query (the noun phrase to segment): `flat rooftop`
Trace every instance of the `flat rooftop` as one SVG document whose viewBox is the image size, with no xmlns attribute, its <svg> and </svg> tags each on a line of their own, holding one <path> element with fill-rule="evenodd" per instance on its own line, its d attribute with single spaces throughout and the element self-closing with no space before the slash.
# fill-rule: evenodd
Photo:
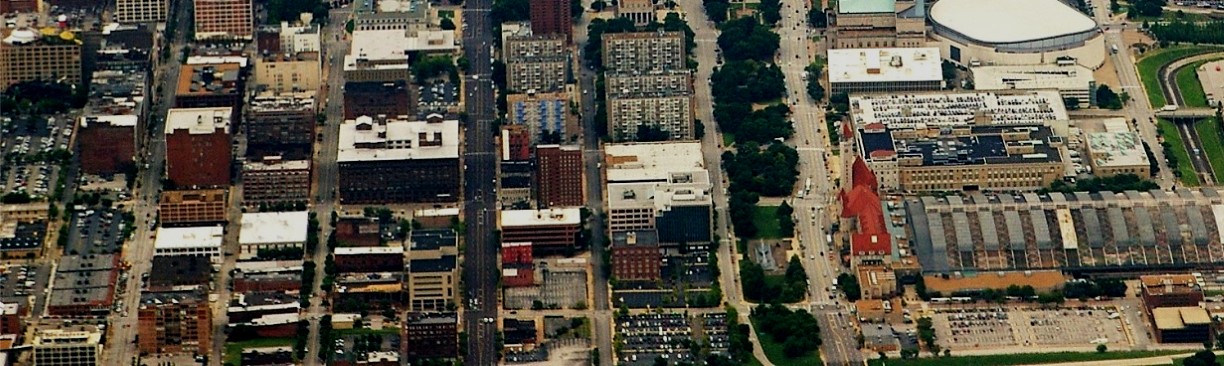
<svg viewBox="0 0 1224 366">
<path fill-rule="evenodd" d="M 557 208 L 537 210 L 506 210 L 500 211 L 500 219 L 501 227 L 520 227 L 543 226 L 566 225 L 579 225 L 581 220 L 580 215 L 580 209 L 576 207 L 570 208 Z"/>
<path fill-rule="evenodd" d="M 265 160 L 257 161 L 249 160 L 243 163 L 243 171 L 265 171 L 270 172 L 279 171 L 308 170 L 310 167 L 310 160 L 284 160 L 278 159 L 268 160 L 265 156 Z"/>
<path fill-rule="evenodd" d="M 1122 118 L 1105 120 L 1105 132 L 1093 132 L 1087 134 L 1088 146 L 1093 167 L 1112 167 L 1145 166 L 1149 165 L 1148 157 L 1143 147 L 1141 138 L 1137 133 L 1129 130 L 1127 121 Z"/>
<path fill-rule="evenodd" d="M 208 226 L 204 227 L 188 227 L 174 228 L 162 227 L 158 228 L 154 244 L 155 248 L 161 249 L 184 248 L 219 247 L 222 245 L 224 238 L 224 228 L 221 226 Z"/>
<path fill-rule="evenodd" d="M 129 127 L 135 127 L 140 117 L 136 115 L 87 115 L 80 117 L 79 121 L 80 127 L 87 128 L 94 126 Z"/>
<path fill-rule="evenodd" d="M 839 1 L 837 4 L 838 7 L 837 12 L 843 14 L 860 14 L 883 13 L 896 13 L 895 0 L 852 0 L 848 1 Z"/>
<path fill-rule="evenodd" d="M 457 266 L 457 255 L 444 255 L 439 258 L 431 259 L 417 259 L 409 261 L 407 272 L 412 273 L 447 272 L 453 271 Z"/>
<path fill-rule="evenodd" d="M 235 94 L 239 92 L 240 73 L 241 65 L 237 63 L 224 63 L 222 64 L 194 64 L 183 65 L 181 70 L 176 88 L 176 95 Z"/>
<path fill-rule="evenodd" d="M 1036 89 L 1057 89 L 1061 90 L 1076 89 L 1086 90 L 1094 80 L 1093 71 L 1083 66 L 1077 65 L 1058 65 L 1049 64 L 1043 65 L 985 66 L 971 68 L 975 90 Z"/>
<path fill-rule="evenodd" d="M 902 161 L 901 165 L 910 166 L 906 161 L 920 162 L 920 166 L 980 165 L 985 164 L 1018 164 L 1062 161 L 1061 151 L 1056 145 L 1061 144 L 1062 138 L 1055 135 L 1048 126 L 976 126 L 916 133 L 912 130 L 860 129 L 863 156 L 878 156 L 891 151 Z M 888 137 L 878 136 L 889 133 Z"/>
<path fill-rule="evenodd" d="M 152 268 L 151 273 L 156 275 L 150 277 L 149 283 L 150 287 L 162 287 L 207 285 L 210 279 L 212 266 L 210 261 L 207 257 L 197 256 L 155 256 L 152 261 Z"/>
<path fill-rule="evenodd" d="M 353 32 L 350 56 L 371 61 L 401 61 L 407 65 L 408 60 L 407 53 L 415 51 L 442 51 L 455 50 L 459 48 L 453 31 L 427 30 L 385 29 L 387 30 L 358 30 Z"/>
<path fill-rule="evenodd" d="M 438 249 L 444 247 L 452 247 L 457 246 L 457 234 L 454 230 L 448 229 L 419 229 L 411 231 L 410 236 L 411 248 L 415 250 L 427 250 Z"/>
<path fill-rule="evenodd" d="M 393 255 L 397 254 L 402 255 L 404 254 L 404 248 L 399 246 L 392 246 L 390 247 L 337 247 L 333 252 L 335 256 L 352 255 Z"/>
<path fill-rule="evenodd" d="M 688 173 L 696 171 L 706 171 L 700 141 L 684 141 L 680 142 L 663 142 L 607 144 L 604 150 L 607 183 L 658 182 L 670 182 L 674 173 Z"/>
<path fill-rule="evenodd" d="M 239 244 L 305 243 L 307 239 L 309 216 L 307 211 L 293 212 L 244 213 L 241 218 L 242 225 L 239 234 Z"/>
<path fill-rule="evenodd" d="M 228 134 L 232 132 L 230 128 L 233 107 L 207 107 L 205 108 L 173 108 L 167 112 L 165 134 L 170 134 L 180 130 L 185 130 L 190 134 L 211 134 L 220 129 Z"/>
<path fill-rule="evenodd" d="M 1151 310 L 1155 327 L 1160 330 L 1173 330 L 1184 329 L 1188 326 L 1211 326 L 1211 318 L 1205 309 L 1197 307 L 1166 307 L 1164 308 L 1156 308 Z"/>
<path fill-rule="evenodd" d="M 831 83 L 901 82 L 914 81 L 942 81 L 941 59 L 939 49 L 933 48 L 886 48 L 856 49 L 834 49 L 828 51 L 828 76 Z"/>
<path fill-rule="evenodd" d="M 253 112 L 286 111 L 314 111 L 316 106 L 315 92 L 311 91 L 291 93 L 274 93 L 266 91 L 256 95 L 249 105 Z"/>
<path fill-rule="evenodd" d="M 377 120 L 373 117 L 363 116 L 353 120 L 345 121 L 340 127 L 338 162 L 380 161 L 423 159 L 457 159 L 459 155 L 459 124 L 457 120 L 443 120 L 441 115 L 434 114 L 427 117 L 427 121 L 410 121 L 397 119 Z"/>
<path fill-rule="evenodd" d="M 882 123 L 891 128 L 952 127 L 970 125 L 1034 125 L 1056 120 L 1069 120 L 1061 95 L 1055 90 L 1040 90 L 1038 91 L 927 93 L 876 95 L 855 95 L 850 98 L 851 112 L 854 123 L 859 126 L 871 123 Z"/>
</svg>

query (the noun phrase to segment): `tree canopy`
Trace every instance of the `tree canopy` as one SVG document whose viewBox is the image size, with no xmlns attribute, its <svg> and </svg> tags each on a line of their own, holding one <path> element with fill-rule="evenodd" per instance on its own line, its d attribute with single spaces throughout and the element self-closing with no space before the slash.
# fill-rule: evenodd
<svg viewBox="0 0 1224 366">
<path fill-rule="evenodd" d="M 762 62 L 772 61 L 780 43 L 780 37 L 768 27 L 760 23 L 756 19 L 749 17 L 743 17 L 722 23 L 721 32 L 716 43 L 722 50 L 725 58 L 730 61 L 745 60 L 756 60 Z"/>
<path fill-rule="evenodd" d="M 783 144 L 770 144 L 766 149 L 761 149 L 757 143 L 749 141 L 739 145 L 738 153 L 725 152 L 723 156 L 723 166 L 727 170 L 731 183 L 730 191 L 745 191 L 756 192 L 763 196 L 782 197 L 790 195 L 796 181 L 799 172 L 796 168 L 798 161 L 798 153 L 794 148 Z"/>
<path fill-rule="evenodd" d="M 815 317 L 806 311 L 802 310 L 793 311 L 779 304 L 759 305 L 752 310 L 752 316 L 760 332 L 770 335 L 775 342 L 782 344 L 784 356 L 791 358 L 801 357 L 816 350 L 822 343 L 819 335 L 820 329 Z"/>
<path fill-rule="evenodd" d="M 1207 22 L 1187 22 L 1183 21 L 1171 22 L 1157 22 L 1150 25 L 1149 30 L 1158 40 L 1165 42 L 1180 42 L 1198 44 L 1224 44 L 1224 21 L 1218 20 Z"/>
<path fill-rule="evenodd" d="M 703 0 L 703 5 L 709 20 L 718 23 L 726 21 L 728 16 L 728 11 L 730 8 L 730 4 L 729 0 Z"/>
</svg>

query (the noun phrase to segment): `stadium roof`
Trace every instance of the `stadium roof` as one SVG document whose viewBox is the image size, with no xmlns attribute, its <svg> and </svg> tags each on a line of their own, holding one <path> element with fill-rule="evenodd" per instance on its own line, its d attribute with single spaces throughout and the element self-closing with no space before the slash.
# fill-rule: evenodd
<svg viewBox="0 0 1224 366">
<path fill-rule="evenodd" d="M 935 3 L 930 10 L 930 16 L 933 21 L 980 42 L 993 43 L 1013 43 L 1050 38 L 1090 31 L 1097 27 L 1095 21 L 1058 0 L 1031 0 L 1027 1 L 1007 0 L 942 0 Z"/>
</svg>

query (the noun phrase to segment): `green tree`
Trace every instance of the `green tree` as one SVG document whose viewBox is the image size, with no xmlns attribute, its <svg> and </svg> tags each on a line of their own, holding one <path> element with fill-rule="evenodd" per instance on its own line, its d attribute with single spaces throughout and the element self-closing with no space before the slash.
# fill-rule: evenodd
<svg viewBox="0 0 1224 366">
<path fill-rule="evenodd" d="M 769 25 L 776 25 L 781 18 L 781 10 L 782 6 L 779 0 L 761 0 L 758 7 L 758 11 L 760 12 L 765 23 Z"/>
<path fill-rule="evenodd" d="M 827 15 L 824 10 L 819 7 L 812 7 L 808 13 L 808 22 L 812 27 L 819 28 L 823 28 L 827 27 L 828 23 Z"/>
<path fill-rule="evenodd" d="M 721 23 L 727 20 L 730 3 L 728 0 L 703 0 L 703 5 L 709 20 L 717 23 Z"/>
<path fill-rule="evenodd" d="M 717 41 L 718 46 L 723 50 L 724 57 L 729 61 L 748 60 L 755 60 L 761 62 L 768 62 L 772 61 L 780 44 L 780 37 L 768 27 L 758 22 L 755 18 L 743 17 L 725 23 L 720 27 L 721 31 Z"/>
<path fill-rule="evenodd" d="M 449 18 L 442 18 L 440 22 L 440 28 L 444 30 L 455 30 L 456 26 L 454 22 Z"/>
<path fill-rule="evenodd" d="M 795 233 L 794 228 L 795 228 L 795 224 L 793 216 L 793 209 L 787 202 L 783 201 L 776 211 L 776 213 L 782 237 L 793 237 Z"/>
<path fill-rule="evenodd" d="M 1100 84 L 1097 88 L 1096 93 L 1097 105 L 1103 108 L 1115 110 L 1121 109 L 1123 105 L 1122 101 L 1118 95 L 1106 84 Z"/>
<path fill-rule="evenodd" d="M 1106 345 L 1104 344 L 1098 344 L 1096 347 L 1097 354 L 1098 353 L 1105 353 L 1107 350 L 1108 349 Z"/>
</svg>

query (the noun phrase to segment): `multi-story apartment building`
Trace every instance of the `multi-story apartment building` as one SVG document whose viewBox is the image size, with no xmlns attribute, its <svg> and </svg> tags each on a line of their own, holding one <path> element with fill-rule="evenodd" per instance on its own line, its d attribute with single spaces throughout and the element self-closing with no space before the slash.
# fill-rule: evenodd
<svg viewBox="0 0 1224 366">
<path fill-rule="evenodd" d="M 116 4 L 114 16 L 115 21 L 122 23 L 153 23 L 165 21 L 167 16 L 167 0 L 116 0 Z"/>
<path fill-rule="evenodd" d="M 685 40 L 683 32 L 651 32 L 608 33 L 603 35 L 602 41 L 603 47 L 603 66 L 609 73 L 618 74 L 646 74 L 659 71 L 674 70 L 683 70 L 687 68 L 686 63 Z"/>
<path fill-rule="evenodd" d="M 530 20 L 532 29 L 535 34 L 547 35 L 552 34 L 559 34 L 564 35 L 567 43 L 572 42 L 573 34 L 573 30 L 571 10 L 571 4 L 564 0 L 540 0 L 530 2 Z"/>
<path fill-rule="evenodd" d="M 376 203 L 448 202 L 459 199 L 460 176 L 459 147 L 459 125 L 457 120 L 444 120 L 441 115 L 432 114 L 423 121 L 417 121 L 365 116 L 344 122 L 340 129 L 338 159 L 340 200 L 347 204 Z"/>
<path fill-rule="evenodd" d="M 249 116 L 243 126 L 247 136 L 247 158 L 255 158 L 276 155 L 283 156 L 290 160 L 309 159 L 316 137 L 314 132 L 317 121 L 317 110 L 314 91 L 278 94 L 267 92 L 256 95 L 248 106 Z"/>
<path fill-rule="evenodd" d="M 55 32 L 51 35 L 46 35 L 39 31 L 31 28 L 0 29 L 0 92 L 17 83 L 38 80 L 63 82 L 72 85 L 80 85 L 82 81 L 82 42 L 71 32 Z"/>
<path fill-rule="evenodd" d="M 408 252 L 407 278 L 404 284 L 408 293 L 409 307 L 412 311 L 446 311 L 448 304 L 453 305 L 458 297 L 455 292 L 458 281 L 457 255 L 458 251 L 456 233 L 449 229 L 423 229 L 412 231 L 410 238 L 410 246 Z"/>
<path fill-rule="evenodd" d="M 232 107 L 211 107 L 209 108 L 177 108 L 169 110 L 165 123 L 166 147 L 166 176 L 177 187 L 217 187 L 230 185 L 231 178 L 232 145 L 231 140 Z"/>
<path fill-rule="evenodd" d="M 243 164 L 242 177 L 243 185 L 242 194 L 243 206 L 249 208 L 257 208 L 281 205 L 304 204 L 309 201 L 312 172 L 310 160 L 285 160 L 280 156 L 268 156 L 256 161 L 248 161 Z"/>
<path fill-rule="evenodd" d="M 558 34 L 549 35 L 518 35 L 507 37 L 503 53 L 506 62 L 507 88 L 510 92 L 521 93 L 532 91 L 539 93 L 548 93 L 564 91 L 567 83 L 571 77 L 572 53 L 564 35 Z"/>
<path fill-rule="evenodd" d="M 838 3 L 834 16 L 829 17 L 836 22 L 832 27 L 832 43 L 830 48 L 872 48 L 923 47 L 926 43 L 926 30 L 925 20 L 927 9 L 925 0 L 885 0 Z"/>
<path fill-rule="evenodd" d="M 527 127 L 534 143 L 556 143 L 576 141 L 579 133 L 579 129 L 576 115 L 570 112 L 570 95 L 564 92 L 546 93 L 533 93 L 529 92 L 525 94 L 511 94 L 507 96 L 508 119 L 510 123 L 523 125 Z"/>
<path fill-rule="evenodd" d="M 248 40 L 253 39 L 253 9 L 251 0 L 194 0 L 194 13 L 195 35 L 196 40 L 215 39 L 225 39 Z"/>
<path fill-rule="evenodd" d="M 136 128 L 139 116 L 135 115 L 90 115 L 81 117 L 77 134 L 81 171 L 87 174 L 110 175 L 123 172 L 126 168 L 134 168 L 136 151 Z"/>
<path fill-rule="evenodd" d="M 257 58 L 254 64 L 254 69 L 255 82 L 265 87 L 267 92 L 278 93 L 289 92 L 318 91 L 322 80 L 322 72 L 320 54 L 316 51 L 289 54 L 285 53 L 270 54 Z"/>
<path fill-rule="evenodd" d="M 345 119 L 355 119 L 362 116 L 376 117 L 380 115 L 391 117 L 416 115 L 416 104 L 413 91 L 409 89 L 408 84 L 404 79 L 394 81 L 385 81 L 347 82 L 344 86 L 344 105 Z"/>
<path fill-rule="evenodd" d="M 87 325 L 79 325 L 68 329 L 58 328 L 45 328 L 33 330 L 33 337 L 30 342 L 32 351 L 32 364 L 38 366 L 67 366 L 100 365 L 103 345 L 102 340 L 104 332 L 93 326 Z"/>
<path fill-rule="evenodd" d="M 543 208 L 554 207 L 580 206 L 584 205 L 583 175 L 575 173 L 582 171 L 583 156 L 581 147 L 576 145 L 537 145 L 536 150 L 536 182 L 538 206 Z"/>
<path fill-rule="evenodd" d="M 682 140 L 691 139 L 693 135 L 694 109 L 691 79 L 691 74 L 687 71 L 666 71 L 649 75 L 609 74 L 606 79 L 608 122 L 609 133 L 615 141 L 635 140 L 641 128 L 649 127 L 667 133 L 672 140 Z"/>
<path fill-rule="evenodd" d="M 454 312 L 442 313 L 425 313 L 411 312 L 406 315 L 401 344 L 401 353 L 411 360 L 424 359 L 453 358 L 458 355 L 458 317 Z"/>
<path fill-rule="evenodd" d="M 159 354 L 203 353 L 211 350 L 212 313 L 207 297 L 199 292 L 192 291 L 188 292 L 157 292 L 141 294 L 141 301 L 138 312 L 138 322 L 139 348 L 142 353 Z"/>
<path fill-rule="evenodd" d="M 162 192 L 158 208 L 159 218 L 161 226 L 194 226 L 200 224 L 213 224 L 226 222 L 227 198 L 227 189 L 203 189 L 199 190 L 167 190 Z"/>
</svg>

